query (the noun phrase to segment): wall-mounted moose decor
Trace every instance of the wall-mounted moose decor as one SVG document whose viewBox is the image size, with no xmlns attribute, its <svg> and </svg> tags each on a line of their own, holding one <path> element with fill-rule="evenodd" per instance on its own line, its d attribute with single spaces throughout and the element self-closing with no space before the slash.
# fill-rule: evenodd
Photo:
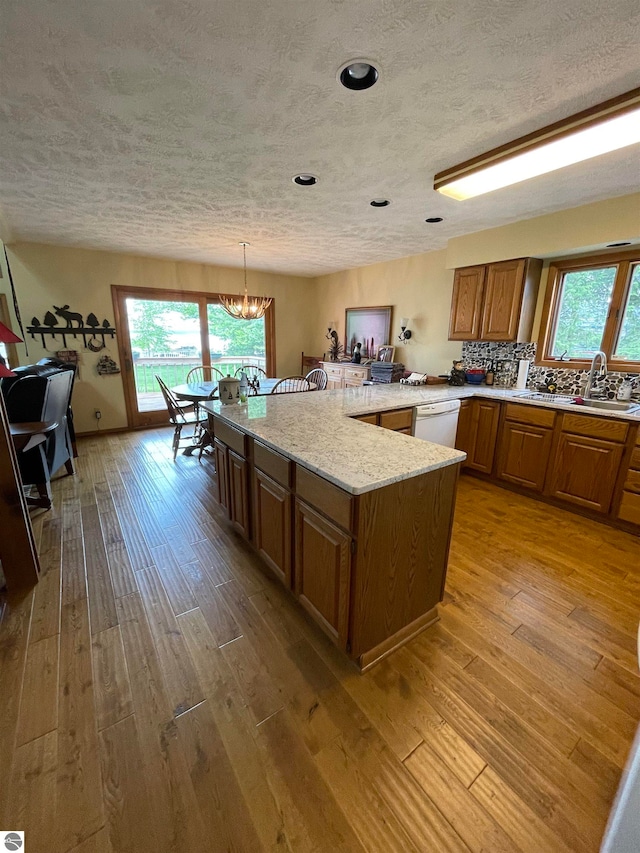
<svg viewBox="0 0 640 853">
<path fill-rule="evenodd" d="M 94 313 L 89 313 L 85 321 L 82 314 L 69 310 L 69 305 L 64 305 L 60 307 L 53 305 L 54 313 L 47 311 L 41 324 L 37 317 L 32 318 L 31 325 L 26 328 L 33 338 L 40 335 L 43 348 L 46 348 L 45 341 L 45 335 L 51 335 L 55 341 L 58 335 L 61 339 L 63 348 L 67 347 L 67 337 L 77 338 L 82 337 L 84 347 L 96 352 L 104 348 L 106 335 L 114 339 L 116 331 L 105 318 L 102 325 Z M 59 318 L 65 321 L 65 325 L 61 326 Z"/>
</svg>

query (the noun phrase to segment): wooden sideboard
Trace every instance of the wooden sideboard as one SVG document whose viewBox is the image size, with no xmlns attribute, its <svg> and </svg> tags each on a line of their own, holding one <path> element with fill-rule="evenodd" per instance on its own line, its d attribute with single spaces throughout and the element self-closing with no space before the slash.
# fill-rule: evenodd
<svg viewBox="0 0 640 853">
<path fill-rule="evenodd" d="M 370 378 L 370 366 L 361 364 L 334 362 L 322 362 L 321 366 L 326 372 L 328 377 L 327 390 L 331 390 L 362 386 L 363 382 Z"/>
</svg>

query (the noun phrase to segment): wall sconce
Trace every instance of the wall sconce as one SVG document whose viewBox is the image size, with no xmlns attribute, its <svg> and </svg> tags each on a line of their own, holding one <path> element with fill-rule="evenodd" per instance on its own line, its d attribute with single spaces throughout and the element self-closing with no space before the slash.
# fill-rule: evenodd
<svg viewBox="0 0 640 853">
<path fill-rule="evenodd" d="M 330 321 L 328 325 L 327 331 L 326 338 L 330 340 L 335 336 L 337 336 L 336 328 L 337 324 L 337 321 Z"/>
<path fill-rule="evenodd" d="M 464 200 L 501 188 L 640 142 L 640 87 L 543 128 L 437 174 L 434 178 L 434 190 L 457 200 Z"/>
<path fill-rule="evenodd" d="M 405 345 L 412 336 L 412 332 L 407 328 L 409 323 L 409 318 L 402 318 L 400 321 L 401 328 L 401 332 L 397 339 Z"/>
</svg>

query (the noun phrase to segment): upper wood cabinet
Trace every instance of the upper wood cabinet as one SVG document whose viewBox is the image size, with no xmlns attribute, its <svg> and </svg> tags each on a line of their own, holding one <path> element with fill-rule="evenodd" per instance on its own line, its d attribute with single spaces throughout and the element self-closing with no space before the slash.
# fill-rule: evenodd
<svg viewBox="0 0 640 853">
<path fill-rule="evenodd" d="M 542 266 L 541 259 L 528 258 L 498 262 L 482 266 L 465 267 L 455 271 L 449 332 L 449 340 L 524 341 L 530 340 Z"/>
<path fill-rule="evenodd" d="M 482 315 L 482 305 L 486 272 L 486 267 L 482 266 L 461 268 L 455 271 L 451 311 L 449 335 L 449 340 L 478 340 L 480 336 Z"/>
</svg>

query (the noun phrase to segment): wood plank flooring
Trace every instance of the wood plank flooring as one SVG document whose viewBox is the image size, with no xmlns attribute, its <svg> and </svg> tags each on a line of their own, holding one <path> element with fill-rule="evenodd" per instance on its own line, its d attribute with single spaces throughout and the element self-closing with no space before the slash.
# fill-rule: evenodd
<svg viewBox="0 0 640 853">
<path fill-rule="evenodd" d="M 0 827 L 26 830 L 27 849 L 36 853 L 164 853 L 224 851 L 369 851 L 575 853 L 596 852 L 640 713 L 640 689 L 634 640 L 640 615 L 640 539 L 463 476 L 460 484 L 445 600 L 438 623 L 362 677 L 264 571 L 249 547 L 228 527 L 212 497 L 215 476 L 209 459 L 172 458 L 167 429 L 80 440 L 77 476 L 54 482 L 54 509 L 33 516 L 44 576 L 35 591 L 0 602 L 1 758 Z"/>
</svg>

